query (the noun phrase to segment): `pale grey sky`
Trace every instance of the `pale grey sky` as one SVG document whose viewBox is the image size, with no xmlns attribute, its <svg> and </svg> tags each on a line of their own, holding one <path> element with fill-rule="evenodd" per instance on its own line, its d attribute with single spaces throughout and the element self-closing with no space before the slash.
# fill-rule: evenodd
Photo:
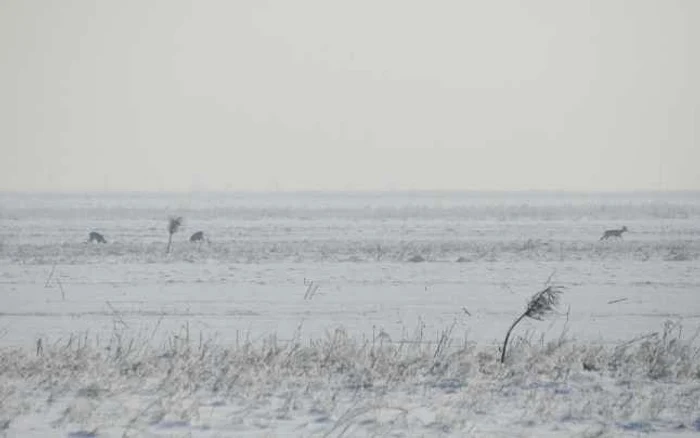
<svg viewBox="0 0 700 438">
<path fill-rule="evenodd" d="M 531 189 L 558 190 L 700 189 L 700 0 L 483 0 L 425 1 L 393 0 L 311 1 L 103 0 L 4 0 L 0 2 L 0 190 L 301 190 L 427 189 L 512 190 Z"/>
</svg>

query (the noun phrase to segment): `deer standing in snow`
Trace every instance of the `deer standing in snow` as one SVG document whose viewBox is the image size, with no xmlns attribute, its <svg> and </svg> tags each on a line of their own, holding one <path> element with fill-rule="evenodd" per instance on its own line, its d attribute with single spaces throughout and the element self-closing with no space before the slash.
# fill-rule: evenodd
<svg viewBox="0 0 700 438">
<path fill-rule="evenodd" d="M 190 242 L 196 242 L 201 244 L 201 242 L 206 241 L 208 244 L 209 240 L 209 239 L 205 237 L 203 231 L 198 231 L 193 234 L 192 234 L 190 238 Z"/>
<path fill-rule="evenodd" d="M 198 242 L 204 240 L 204 235 L 202 231 L 198 231 L 194 233 L 193 233 L 190 238 L 190 242 Z"/>
<path fill-rule="evenodd" d="M 92 242 L 94 241 L 100 243 L 107 243 L 106 240 L 102 234 L 93 231 L 89 233 L 89 237 L 88 242 Z"/>
</svg>

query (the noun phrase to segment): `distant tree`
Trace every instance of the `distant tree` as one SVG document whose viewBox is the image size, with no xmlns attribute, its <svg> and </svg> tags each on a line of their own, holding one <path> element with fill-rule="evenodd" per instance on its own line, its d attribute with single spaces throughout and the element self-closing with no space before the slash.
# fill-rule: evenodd
<svg viewBox="0 0 700 438">
<path fill-rule="evenodd" d="M 172 238 L 174 234 L 178 231 L 183 221 L 182 217 L 170 217 L 168 227 L 169 237 L 168 244 L 166 250 L 166 254 L 169 254 L 171 248 Z"/>
</svg>

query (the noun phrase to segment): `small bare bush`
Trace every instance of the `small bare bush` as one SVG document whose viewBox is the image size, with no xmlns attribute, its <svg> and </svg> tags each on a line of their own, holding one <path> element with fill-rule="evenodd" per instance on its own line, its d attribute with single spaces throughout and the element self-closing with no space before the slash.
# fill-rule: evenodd
<svg viewBox="0 0 700 438">
<path fill-rule="evenodd" d="M 178 231 L 181 226 L 183 221 L 183 217 L 172 217 L 169 219 L 168 226 L 169 238 L 166 250 L 166 254 L 169 254 L 171 249 L 172 239 L 173 235 Z"/>
</svg>

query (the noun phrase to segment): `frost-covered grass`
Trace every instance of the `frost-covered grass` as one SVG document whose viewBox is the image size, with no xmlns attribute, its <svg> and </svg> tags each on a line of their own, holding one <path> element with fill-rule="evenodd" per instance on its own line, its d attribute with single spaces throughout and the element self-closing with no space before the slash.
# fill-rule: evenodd
<svg viewBox="0 0 700 438">
<path fill-rule="evenodd" d="M 162 344 L 153 345 L 146 339 L 125 339 L 119 332 L 102 342 L 79 336 L 34 350 L 3 348 L 0 352 L 0 425 L 15 436 L 66 436 L 152 436 L 172 434 L 199 436 L 382 436 L 545 436 L 597 436 L 644 432 L 691 433 L 700 431 L 700 345 L 696 335 L 685 336 L 679 324 L 668 322 L 659 330 L 614 346 L 576 342 L 564 336 L 547 342 L 517 337 L 504 365 L 500 363 L 498 347 L 474 344 L 453 338 L 450 327 L 431 342 L 418 330 L 410 341 L 390 342 L 381 333 L 371 339 L 353 338 L 340 328 L 317 340 L 279 342 L 275 336 L 228 345 L 190 335 L 185 328 Z"/>
</svg>

